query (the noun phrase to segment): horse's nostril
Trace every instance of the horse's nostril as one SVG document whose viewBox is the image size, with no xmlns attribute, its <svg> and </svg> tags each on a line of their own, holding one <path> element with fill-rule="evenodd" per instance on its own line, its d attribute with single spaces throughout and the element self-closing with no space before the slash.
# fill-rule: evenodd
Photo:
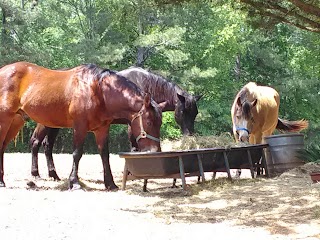
<svg viewBox="0 0 320 240">
<path fill-rule="evenodd" d="M 250 137 L 246 136 L 242 135 L 243 136 L 240 136 L 239 140 L 242 142 L 248 142 L 249 138 Z"/>
</svg>

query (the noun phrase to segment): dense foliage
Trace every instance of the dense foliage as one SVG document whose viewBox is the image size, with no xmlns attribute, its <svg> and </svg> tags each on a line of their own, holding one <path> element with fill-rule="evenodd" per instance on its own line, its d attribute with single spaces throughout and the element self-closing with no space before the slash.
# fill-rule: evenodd
<svg viewBox="0 0 320 240">
<path fill-rule="evenodd" d="M 49 68 L 67 68 L 90 62 L 116 70 L 121 70 L 133 65 L 143 66 L 166 77 L 191 93 L 204 95 L 199 104 L 199 112 L 196 122 L 196 131 L 201 135 L 216 135 L 231 131 L 230 107 L 237 91 L 248 81 L 255 81 L 261 84 L 273 86 L 279 91 L 281 98 L 280 114 L 282 118 L 293 120 L 304 118 L 310 121 L 310 127 L 306 132 L 307 142 L 319 142 L 320 122 L 320 108 L 317 102 L 320 95 L 320 41 L 319 34 L 282 24 L 278 24 L 267 30 L 258 29 L 248 23 L 251 16 L 233 1 L 182 1 L 178 4 L 160 4 L 155 0 L 38 0 L 0 0 L 1 31 L 0 60 L 1 65 L 23 60 L 36 63 Z M 115 151 L 128 149 L 126 126 L 116 125 L 111 128 L 110 147 Z M 10 146 L 11 151 L 28 151 L 28 141 L 36 123 L 28 122 L 15 143 Z M 174 120 L 173 113 L 165 113 L 163 119 L 162 138 L 176 138 L 180 136 L 180 132 Z M 71 152 L 71 142 L 72 130 L 61 130 L 56 145 L 56 151 Z M 96 152 L 95 141 L 90 133 L 85 148 L 87 152 Z"/>
</svg>

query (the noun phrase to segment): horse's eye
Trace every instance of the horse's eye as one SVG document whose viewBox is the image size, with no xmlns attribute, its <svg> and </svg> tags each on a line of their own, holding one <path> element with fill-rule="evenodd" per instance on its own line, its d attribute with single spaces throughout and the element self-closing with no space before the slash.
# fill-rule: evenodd
<svg viewBox="0 0 320 240">
<path fill-rule="evenodd" d="M 148 121 L 147 124 L 147 126 L 151 126 L 152 125 L 151 121 Z"/>
</svg>

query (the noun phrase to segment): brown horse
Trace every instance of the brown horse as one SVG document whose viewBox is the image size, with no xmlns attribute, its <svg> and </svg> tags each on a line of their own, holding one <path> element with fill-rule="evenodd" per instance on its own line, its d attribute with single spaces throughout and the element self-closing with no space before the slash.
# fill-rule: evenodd
<svg viewBox="0 0 320 240">
<path fill-rule="evenodd" d="M 125 77 L 144 91 L 150 93 L 153 99 L 162 107 L 162 111 L 174 111 L 175 119 L 181 130 L 184 135 L 194 134 L 194 129 L 195 119 L 198 113 L 197 103 L 201 97 L 200 95 L 192 95 L 181 88 L 179 86 L 159 75 L 138 67 L 131 67 L 116 73 Z M 39 177 L 38 162 L 38 152 L 42 142 L 47 161 L 48 171 L 49 176 L 55 180 L 59 180 L 54 164 L 52 155 L 52 151 L 55 140 L 60 129 L 46 127 L 40 124 L 38 124 L 33 133 L 30 140 L 32 155 L 32 161 L 31 172 L 32 176 Z M 132 149 L 139 151 L 138 147 L 135 140 L 130 133 L 130 127 L 129 129 L 129 135 Z M 117 120 L 112 123 L 119 123 Z"/>
<path fill-rule="evenodd" d="M 244 142 L 248 142 L 252 144 L 258 144 L 264 142 L 264 137 L 272 135 L 275 129 L 282 131 L 296 132 L 304 129 L 308 127 L 308 122 L 304 120 L 296 121 L 291 121 L 283 120 L 278 117 L 280 101 L 278 92 L 273 88 L 265 86 L 257 86 L 255 82 L 250 82 L 241 89 L 236 96 L 231 109 L 231 114 L 233 125 L 233 131 L 236 141 Z"/>
<path fill-rule="evenodd" d="M 69 188 L 74 189 L 80 188 L 78 173 L 79 162 L 83 152 L 83 145 L 87 131 L 93 131 L 102 160 L 104 172 L 104 184 L 107 189 L 114 189 L 119 188 L 114 184 L 109 162 L 108 147 L 106 139 L 108 135 L 111 122 L 115 119 L 122 119 L 131 124 L 132 133 L 135 137 L 141 151 L 160 151 L 160 143 L 161 111 L 159 105 L 152 100 L 149 94 L 145 94 L 134 84 L 116 73 L 106 69 L 101 69 L 94 65 L 83 65 L 64 71 L 47 69 L 27 62 L 19 62 L 2 67 L 0 71 L 0 162 L 0 186 L 5 187 L 4 178 L 3 160 L 4 152 L 9 142 L 13 139 L 24 124 L 24 120 L 28 117 L 43 125 L 54 128 L 73 128 L 73 165 L 69 180 Z"/>
</svg>

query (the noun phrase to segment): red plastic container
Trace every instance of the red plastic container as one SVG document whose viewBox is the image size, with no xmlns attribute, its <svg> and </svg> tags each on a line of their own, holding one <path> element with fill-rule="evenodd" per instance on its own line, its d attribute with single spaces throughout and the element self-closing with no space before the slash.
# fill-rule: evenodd
<svg viewBox="0 0 320 240">
<path fill-rule="evenodd" d="M 311 181 L 312 179 L 313 183 L 315 183 L 320 182 L 320 172 L 313 172 L 315 173 L 310 173 Z"/>
</svg>

